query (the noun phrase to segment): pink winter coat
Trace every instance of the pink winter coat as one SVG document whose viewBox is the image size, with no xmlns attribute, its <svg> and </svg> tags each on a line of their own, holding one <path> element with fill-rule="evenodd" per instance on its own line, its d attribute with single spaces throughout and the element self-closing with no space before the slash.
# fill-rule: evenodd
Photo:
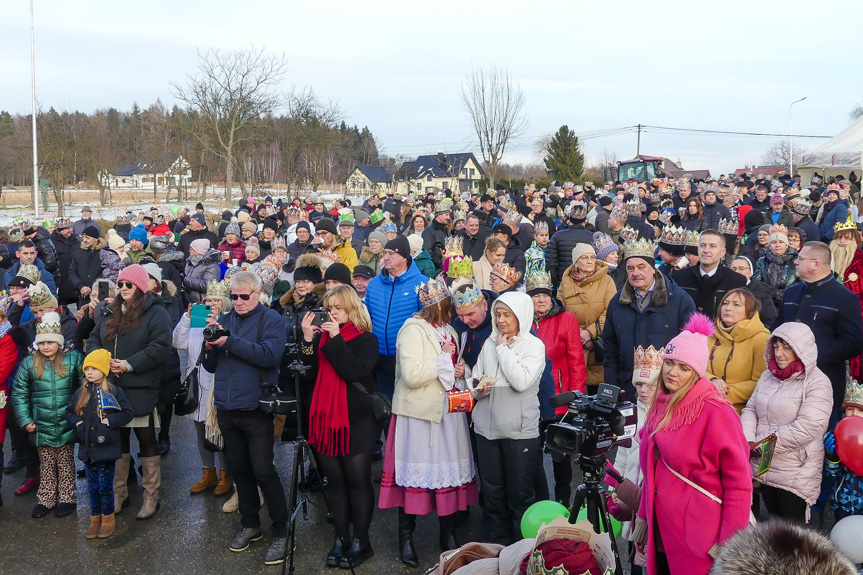
<svg viewBox="0 0 863 575">
<path fill-rule="evenodd" d="M 666 411 L 670 395 L 660 391 L 641 431 L 640 463 L 644 476 L 640 506 L 637 515 L 647 522 L 647 573 L 657 573 L 657 552 L 664 549 L 672 575 L 706 575 L 714 562 L 707 552 L 716 544 L 721 544 L 737 531 L 748 526 L 752 494 L 752 475 L 749 463 L 749 450 L 737 413 L 729 402 L 720 396 L 712 382 L 701 377 L 675 408 L 673 418 L 658 433 L 652 434 Z M 721 506 L 671 473 L 669 467 L 722 500 Z"/>
<path fill-rule="evenodd" d="M 765 360 L 768 365 L 774 355 L 773 344 L 775 338 L 779 337 L 789 344 L 804 365 L 804 370 L 781 382 L 768 368 L 761 376 L 741 415 L 745 437 L 750 442 L 758 441 L 775 432 L 777 441 L 770 469 L 758 479 L 761 483 L 791 492 L 806 501 L 810 506 L 815 503 L 820 493 L 824 455 L 823 436 L 828 426 L 833 404 L 833 391 L 829 379 L 816 367 L 817 349 L 813 333 L 806 324 L 791 321 L 776 328 L 765 346 Z M 753 470 L 758 466 L 753 461 Z"/>
</svg>

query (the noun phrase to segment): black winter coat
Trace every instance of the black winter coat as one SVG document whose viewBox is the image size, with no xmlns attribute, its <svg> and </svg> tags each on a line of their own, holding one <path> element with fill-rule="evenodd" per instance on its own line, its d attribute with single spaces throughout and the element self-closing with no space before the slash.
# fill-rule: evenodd
<svg viewBox="0 0 863 575">
<path fill-rule="evenodd" d="M 211 232 L 208 229 L 204 228 L 203 229 L 196 231 L 189 230 L 181 236 L 179 243 L 179 248 L 182 252 L 185 258 L 190 258 L 190 244 L 197 239 L 206 239 L 211 243 L 210 247 L 213 249 L 218 249 L 219 241 L 215 233 Z"/>
<path fill-rule="evenodd" d="M 422 231 L 423 247 L 430 255 L 436 270 L 442 269 L 442 264 L 443 258 L 442 253 L 445 247 L 445 243 L 446 239 L 449 235 L 449 231 L 446 225 L 436 221 L 432 221 L 430 225 Z"/>
<path fill-rule="evenodd" d="M 56 276 L 59 269 L 59 263 L 55 247 L 51 239 L 51 236 L 47 229 L 39 227 L 32 239 L 36 246 L 38 258 L 44 263 L 46 271 Z"/>
<path fill-rule="evenodd" d="M 177 288 L 178 302 L 181 309 L 181 313 L 185 310 L 189 302 L 184 291 L 182 289 L 185 267 L 185 259 L 182 253 L 172 246 L 167 251 L 163 252 L 157 263 L 162 273 L 163 282 L 171 282 Z M 179 320 L 179 316 L 175 319 L 172 314 L 172 319 L 175 325 Z"/>
<path fill-rule="evenodd" d="M 132 407 L 122 389 L 115 386 L 113 394 L 122 410 L 110 410 L 105 415 L 108 424 L 103 424 L 98 415 L 98 407 L 97 396 L 94 390 L 94 385 L 89 382 L 85 384 L 91 391 L 90 400 L 84 408 L 81 415 L 75 414 L 75 407 L 82 392 L 80 388 L 74 394 L 66 407 L 64 417 L 76 434 L 76 440 L 80 445 L 78 452 L 78 458 L 84 462 L 112 462 L 122 457 L 120 434 L 120 428 L 132 421 L 133 417 Z"/>
<path fill-rule="evenodd" d="M 485 249 L 485 242 L 491 233 L 484 229 L 481 225 L 476 235 L 470 236 L 465 229 L 458 231 L 457 235 L 463 238 L 463 252 L 466 257 L 471 257 L 474 261 L 478 261 L 484 253 Z"/>
<path fill-rule="evenodd" d="M 674 272 L 674 281 L 689 294 L 695 304 L 697 311 L 703 313 L 712 319 L 716 319 L 717 314 L 721 300 L 731 289 L 746 287 L 746 278 L 740 274 L 730 269 L 720 265 L 712 277 L 702 276 L 700 266 L 691 266 Z"/>
<path fill-rule="evenodd" d="M 711 229 L 718 230 L 720 221 L 722 219 L 730 219 L 730 212 L 728 208 L 722 204 L 717 203 L 713 204 L 704 204 L 703 209 L 704 230 Z"/>
<path fill-rule="evenodd" d="M 172 327 L 171 320 L 161 298 L 156 294 L 148 292 L 144 308 L 138 323 L 127 332 L 114 339 L 108 340 L 105 334 L 105 325 L 112 311 L 105 303 L 100 303 L 95 310 L 95 325 L 86 344 L 86 353 L 98 349 L 105 349 L 111 352 L 113 358 L 125 360 L 131 365 L 132 371 L 121 374 L 113 383 L 125 392 L 131 404 L 136 417 L 150 414 L 157 405 L 161 385 L 163 368 L 172 350 Z"/>
<path fill-rule="evenodd" d="M 809 217 L 807 215 L 794 225 L 807 235 L 806 241 L 818 241 L 820 238 L 820 231 L 817 224 Z"/>
<path fill-rule="evenodd" d="M 746 287 L 760 303 L 761 307 L 759 312 L 759 316 L 762 322 L 766 326 L 771 325 L 775 320 L 777 313 L 776 307 L 773 301 L 772 293 L 769 287 L 763 282 L 756 280 L 750 280 Z"/>
<path fill-rule="evenodd" d="M 55 248 L 59 266 L 57 283 L 58 295 L 58 303 L 63 304 L 77 302 L 79 294 L 70 280 L 70 272 L 73 255 L 79 248 L 77 239 L 73 236 L 66 238 L 56 230 L 51 235 L 51 240 Z"/>
<path fill-rule="evenodd" d="M 100 239 L 98 243 L 91 249 L 85 249 L 79 245 L 79 248 L 72 255 L 71 264 L 69 270 L 69 279 L 79 297 L 81 288 L 86 287 L 92 288 L 95 281 L 101 277 L 102 268 L 101 264 L 100 251 L 106 244 L 104 240 Z"/>
<path fill-rule="evenodd" d="M 593 233 L 585 229 L 582 224 L 576 224 L 571 227 L 559 231 L 552 236 L 548 244 L 545 258 L 547 271 L 551 274 L 553 285 L 558 286 L 566 269 L 572 265 L 572 250 L 579 244 L 593 245 Z"/>
<path fill-rule="evenodd" d="M 35 318 L 25 323 L 18 325 L 24 308 L 13 304 L 8 311 L 8 319 L 14 327 L 10 330 L 13 340 L 19 347 L 21 359 L 28 354 L 28 349 L 35 341 L 37 320 Z M 75 350 L 83 351 L 83 342 L 78 333 L 78 323 L 75 316 L 63 305 L 59 312 L 61 323 L 61 331 L 66 341 L 71 343 Z"/>
</svg>

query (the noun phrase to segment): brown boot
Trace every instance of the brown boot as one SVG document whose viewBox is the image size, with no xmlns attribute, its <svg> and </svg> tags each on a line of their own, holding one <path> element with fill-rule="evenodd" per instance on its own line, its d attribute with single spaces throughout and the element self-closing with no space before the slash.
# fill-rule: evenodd
<svg viewBox="0 0 863 575">
<path fill-rule="evenodd" d="M 227 470 L 222 469 L 219 472 L 218 484 L 216 486 L 214 491 L 214 495 L 219 496 L 226 494 L 229 492 L 233 485 L 230 475 Z"/>
<path fill-rule="evenodd" d="M 136 517 L 139 520 L 145 520 L 151 518 L 159 510 L 159 494 L 158 490 L 161 483 L 160 460 L 161 456 L 155 456 L 151 457 L 141 457 L 143 479 L 142 484 L 144 490 L 142 507 Z"/>
<path fill-rule="evenodd" d="M 102 522 L 102 515 L 91 515 L 90 520 L 90 524 L 88 528 L 85 533 L 85 539 L 89 540 L 97 538 Z"/>
<path fill-rule="evenodd" d="M 98 531 L 98 538 L 103 539 L 107 538 L 113 535 L 115 530 L 115 517 L 114 513 L 109 515 L 103 515 L 101 525 Z"/>
<path fill-rule="evenodd" d="M 217 477 L 215 468 L 204 467 L 203 470 L 202 478 L 190 487 L 190 493 L 195 494 L 200 493 L 214 486 L 216 486 L 219 481 Z"/>
<path fill-rule="evenodd" d="M 129 506 L 128 497 L 128 489 L 127 482 L 129 473 L 130 461 L 130 453 L 122 454 L 121 458 L 116 461 L 115 466 L 115 470 L 113 486 L 114 498 L 114 507 L 115 513 L 119 513 L 124 508 Z"/>
</svg>

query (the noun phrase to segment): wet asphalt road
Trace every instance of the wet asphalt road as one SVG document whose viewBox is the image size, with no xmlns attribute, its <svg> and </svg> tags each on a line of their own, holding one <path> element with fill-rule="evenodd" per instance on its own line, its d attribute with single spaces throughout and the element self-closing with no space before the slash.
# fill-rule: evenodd
<svg viewBox="0 0 863 575">
<path fill-rule="evenodd" d="M 79 503 L 75 514 L 59 519 L 50 514 L 42 519 L 31 519 L 30 514 L 36 503 L 35 491 L 18 498 L 12 493 L 24 477 L 24 470 L 3 477 L 1 492 L 4 506 L 0 509 L 0 573 L 7 575 L 27 575 L 81 573 L 116 574 L 275 573 L 281 573 L 281 566 L 266 566 L 262 561 L 271 540 L 265 506 L 261 512 L 265 536 L 243 553 L 230 553 L 228 545 L 239 529 L 239 514 L 224 514 L 220 508 L 229 496 L 215 497 L 211 493 L 193 496 L 188 493 L 189 486 L 200 478 L 200 467 L 192 421 L 175 417 L 171 428 L 172 450 L 162 463 L 161 509 L 150 521 L 136 521 L 135 516 L 141 503 L 141 483 L 129 486 L 132 505 L 117 516 L 117 533 L 107 540 L 86 541 L 82 535 L 90 522 L 86 479 L 77 479 Z M 356 569 L 357 574 L 421 574 L 436 563 L 439 556 L 437 516 L 418 517 L 415 540 L 421 566 L 411 569 L 400 563 L 397 554 L 397 511 L 376 509 L 370 537 L 376 556 Z M 328 569 L 323 562 L 333 540 L 332 526 L 326 522 L 324 500 L 320 493 L 309 493 L 308 520 L 300 514 L 297 521 L 296 574 L 350 573 L 339 569 Z M 480 540 L 484 533 L 481 508 L 471 507 L 471 519 L 457 530 L 459 542 Z M 276 464 L 286 490 L 289 486 L 294 444 L 276 445 Z M 379 489 L 381 462 L 373 464 L 375 491 Z M 552 476 L 549 456 L 545 457 L 548 478 Z M 10 451 L 7 439 L 3 461 L 7 460 Z M 133 454 L 138 450 L 133 438 Z"/>
</svg>

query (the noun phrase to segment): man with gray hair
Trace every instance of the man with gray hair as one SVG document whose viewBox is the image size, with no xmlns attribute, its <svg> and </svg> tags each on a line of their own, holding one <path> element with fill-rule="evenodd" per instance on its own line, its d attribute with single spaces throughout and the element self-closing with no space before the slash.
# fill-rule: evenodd
<svg viewBox="0 0 863 575">
<path fill-rule="evenodd" d="M 260 411 L 259 406 L 263 384 L 277 385 L 279 378 L 279 369 L 286 343 L 286 333 L 279 313 L 260 304 L 261 280 L 254 272 L 239 272 L 231 278 L 231 299 L 235 308 L 220 317 L 219 322 L 210 324 L 229 333 L 206 343 L 202 366 L 214 376 L 214 398 L 219 426 L 224 439 L 224 448 L 231 462 L 238 497 L 242 528 L 230 545 L 230 551 L 243 552 L 252 542 L 262 538 L 259 513 L 261 506 L 256 486 L 260 485 L 272 524 L 273 542 L 266 555 L 265 563 L 271 565 L 283 562 L 287 547 L 287 524 L 289 517 L 284 491 L 273 461 L 274 426 L 273 415 Z"/>
</svg>

